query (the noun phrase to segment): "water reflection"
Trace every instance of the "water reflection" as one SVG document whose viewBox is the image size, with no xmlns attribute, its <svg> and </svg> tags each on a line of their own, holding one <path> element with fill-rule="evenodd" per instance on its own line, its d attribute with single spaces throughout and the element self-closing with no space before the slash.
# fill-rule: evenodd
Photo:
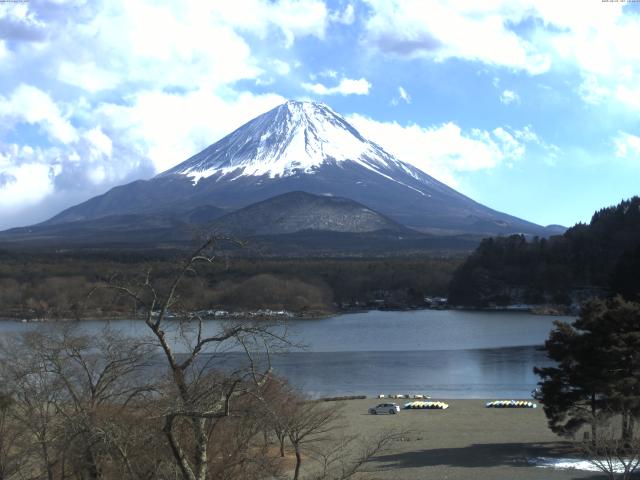
<svg viewBox="0 0 640 480">
<path fill-rule="evenodd" d="M 532 371 L 534 366 L 550 365 L 544 354 L 534 347 L 514 347 L 512 348 L 434 351 L 378 352 L 320 352 L 290 353 L 278 356 L 273 360 L 274 372 L 288 378 L 290 382 L 314 396 L 352 395 L 363 394 L 368 395 L 396 393 L 425 393 L 442 398 L 528 398 L 538 380 Z"/>
<path fill-rule="evenodd" d="M 296 386 L 314 396 L 328 396 L 352 394 L 426 393 L 443 398 L 528 398 L 538 382 L 532 367 L 548 365 L 547 359 L 535 346 L 544 342 L 556 318 L 511 312 L 433 311 L 366 312 L 315 320 L 292 320 L 286 325 L 292 340 L 309 346 L 306 350 L 276 355 L 273 360 L 274 372 L 287 378 Z M 108 324 L 129 335 L 139 337 L 148 335 L 148 330 L 142 321 L 84 321 L 80 328 L 91 335 L 97 333 Z M 56 328 L 52 325 L 25 324 L 16 322 L 0 322 L 0 334 L 11 334 L 38 328 Z M 184 338 L 177 322 L 167 325 L 167 335 L 179 352 Z M 225 361 L 235 365 L 244 358 L 241 354 L 225 352 Z M 216 333 L 222 324 L 217 321 L 208 321 L 205 326 L 206 333 Z"/>
</svg>

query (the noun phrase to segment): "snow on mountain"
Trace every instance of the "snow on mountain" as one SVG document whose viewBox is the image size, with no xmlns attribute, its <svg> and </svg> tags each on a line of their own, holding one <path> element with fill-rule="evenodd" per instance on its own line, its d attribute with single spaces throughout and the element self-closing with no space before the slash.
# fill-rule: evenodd
<svg viewBox="0 0 640 480">
<path fill-rule="evenodd" d="M 394 157 L 378 145 L 366 139 L 342 117 L 325 104 L 290 101 L 255 118 L 194 156 L 149 180 L 141 180 L 120 186 L 60 213 L 44 223 L 51 225 L 66 222 L 84 221 L 113 215 L 134 214 L 172 214 L 181 218 L 189 212 L 202 207 L 213 206 L 228 212 L 293 191 L 347 198 L 374 210 L 405 226 L 424 232 L 447 235 L 463 233 L 498 234 L 523 233 L 546 235 L 545 228 L 482 205 L 440 182 L 413 166 Z"/>
<path fill-rule="evenodd" d="M 289 101 L 284 104 L 254 119 L 213 145 L 161 175 L 182 174 L 191 178 L 194 183 L 217 174 L 231 181 L 244 176 L 267 176 L 271 178 L 291 176 L 301 173 L 312 174 L 325 162 L 341 163 L 347 161 L 353 162 L 393 181 L 390 171 L 399 168 L 416 178 L 422 177 L 414 168 L 398 160 L 376 144 L 364 138 L 338 114 L 325 104 L 308 102 Z"/>
</svg>

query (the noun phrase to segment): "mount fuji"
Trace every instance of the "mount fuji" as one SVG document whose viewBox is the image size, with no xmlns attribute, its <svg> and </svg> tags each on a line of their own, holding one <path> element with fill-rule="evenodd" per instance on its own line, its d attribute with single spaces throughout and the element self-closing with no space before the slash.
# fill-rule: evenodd
<svg viewBox="0 0 640 480">
<path fill-rule="evenodd" d="M 68 226 L 90 222 L 93 226 L 102 219 L 113 223 L 113 216 L 168 218 L 189 224 L 194 215 L 224 224 L 224 214 L 291 192 L 305 192 L 318 196 L 350 199 L 396 223 L 422 233 L 449 235 L 465 234 L 482 235 L 519 233 L 546 236 L 552 233 L 543 227 L 481 205 L 433 178 L 424 172 L 386 152 L 382 147 L 364 137 L 340 115 L 324 104 L 307 102 L 289 101 L 257 117 L 194 156 L 149 180 L 141 180 L 120 186 L 64 211 L 32 229 L 55 227 L 58 233 Z"/>
</svg>

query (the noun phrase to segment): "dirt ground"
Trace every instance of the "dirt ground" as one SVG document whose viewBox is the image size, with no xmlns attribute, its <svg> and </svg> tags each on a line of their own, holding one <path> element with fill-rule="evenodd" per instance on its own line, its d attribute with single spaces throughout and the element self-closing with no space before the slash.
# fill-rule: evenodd
<svg viewBox="0 0 640 480">
<path fill-rule="evenodd" d="M 543 409 L 487 409 L 483 400 L 446 400 L 450 407 L 446 410 L 403 410 L 397 415 L 368 415 L 367 408 L 381 402 L 375 399 L 334 402 L 341 405 L 344 413 L 342 421 L 347 434 L 357 434 L 372 439 L 385 430 L 401 430 L 409 432 L 400 440 L 393 442 L 388 450 L 376 457 L 374 462 L 370 463 L 373 478 L 401 480 L 467 480 L 471 479 L 510 480 L 601 479 L 606 478 L 604 474 L 577 470 L 560 470 L 533 466 L 529 460 L 540 457 L 563 457 L 572 456 L 568 452 L 568 443 L 548 430 Z M 402 407 L 405 401 L 393 400 Z"/>
</svg>

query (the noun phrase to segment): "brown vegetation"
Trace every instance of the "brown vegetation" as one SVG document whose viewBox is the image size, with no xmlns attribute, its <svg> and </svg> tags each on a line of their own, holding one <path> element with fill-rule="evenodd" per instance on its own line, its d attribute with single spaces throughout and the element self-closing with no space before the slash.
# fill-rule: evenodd
<svg viewBox="0 0 640 480">
<path fill-rule="evenodd" d="M 407 308 L 424 306 L 423 296 L 446 296 L 447 286 L 453 271 L 461 260 L 457 258 L 443 258 L 416 257 L 412 258 L 327 259 L 224 258 L 201 269 L 199 276 L 183 278 L 180 292 L 182 305 L 193 310 L 220 309 L 231 311 L 245 311 L 259 309 L 287 310 L 303 314 L 323 314 L 354 308 Z M 21 252 L 0 252 L 0 317 L 29 318 L 131 317 L 134 313 L 134 305 L 130 300 L 107 291 L 96 292 L 89 303 L 85 301 L 87 293 L 96 286 L 115 279 L 122 283 L 139 283 L 150 270 L 155 287 L 163 288 L 175 273 L 178 254 L 173 252 Z"/>
<path fill-rule="evenodd" d="M 61 324 L 0 341 L 0 478 L 84 479 L 159 479 L 180 478 L 184 480 L 270 478 L 288 473 L 281 459 L 285 454 L 285 442 L 292 447 L 295 456 L 294 479 L 300 478 L 302 461 L 312 444 L 333 441 L 338 411 L 325 403 L 307 401 L 271 374 L 270 353 L 290 346 L 280 326 L 245 322 L 223 325 L 215 332 L 207 332 L 201 318 L 190 310 L 189 298 L 181 295 L 184 286 L 193 286 L 193 280 L 214 261 L 209 250 L 217 243 L 213 237 L 175 268 L 172 276 L 155 281 L 150 271 L 137 282 L 112 279 L 99 283 L 88 296 L 110 295 L 139 312 L 150 336 L 132 339 L 108 328 L 93 337 L 82 333 L 82 323 Z M 342 452 L 339 471 L 324 465 L 314 479 L 349 479 L 358 473 L 363 465 L 387 443 L 383 438 L 354 459 Z M 240 365 L 226 366 L 224 352 L 234 348 L 244 352 L 246 360 Z M 275 455 L 275 437 L 280 455 Z"/>
</svg>

